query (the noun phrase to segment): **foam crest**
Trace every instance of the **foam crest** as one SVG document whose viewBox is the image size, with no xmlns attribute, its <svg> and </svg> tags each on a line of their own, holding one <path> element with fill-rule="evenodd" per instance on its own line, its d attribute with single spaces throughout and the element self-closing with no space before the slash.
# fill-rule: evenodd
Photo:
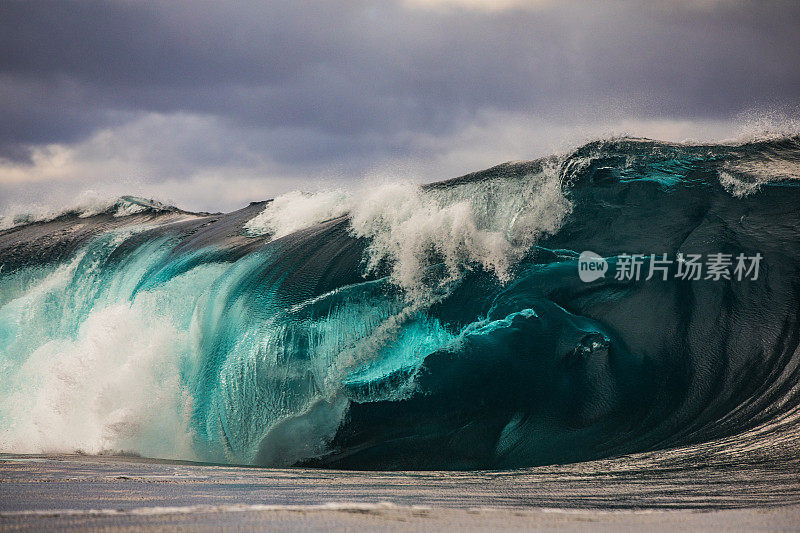
<svg viewBox="0 0 800 533">
<path fill-rule="evenodd" d="M 523 177 L 463 183 L 447 188 L 426 188 L 407 181 L 389 181 L 365 184 L 353 191 L 335 190 L 311 194 L 295 191 L 278 197 L 267 205 L 264 210 L 244 226 L 250 235 L 269 235 L 275 239 L 333 218 L 349 214 L 352 234 L 369 240 L 365 265 L 367 272 L 375 272 L 384 265 L 390 265 L 392 282 L 417 297 L 431 285 L 431 267 L 438 263 L 445 264 L 445 276 L 436 276 L 435 285 L 444 286 L 460 278 L 468 269 L 479 268 L 495 273 L 500 281 L 508 281 L 513 264 L 541 235 L 556 232 L 571 206 L 562 193 L 559 165 L 554 162 L 541 171 Z"/>
<path fill-rule="evenodd" d="M 119 197 L 111 196 L 104 196 L 94 191 L 90 190 L 82 193 L 73 201 L 64 206 L 51 206 L 38 204 L 18 205 L 12 205 L 6 208 L 0 216 L 0 231 L 18 226 L 33 223 L 50 221 L 65 215 L 73 215 L 83 219 L 105 213 L 111 214 L 115 217 L 121 217 L 128 216 L 143 212 L 149 209 L 160 210 L 171 210 L 176 209 L 159 202 L 128 196 Z"/>
<path fill-rule="evenodd" d="M 396 284 L 410 293 L 417 294 L 430 284 L 430 268 L 439 261 L 445 265 L 446 273 L 434 281 L 441 287 L 457 280 L 468 270 L 479 268 L 495 273 L 499 280 L 507 282 L 514 264 L 541 235 L 556 231 L 571 207 L 563 194 L 557 168 L 547 168 L 541 173 L 489 183 L 483 182 L 467 183 L 443 189 L 424 189 L 409 183 L 393 183 L 371 188 L 356 202 L 350 215 L 354 235 L 370 239 L 366 264 L 367 271 L 375 271 L 386 262 L 391 265 L 391 278 Z"/>
<path fill-rule="evenodd" d="M 311 194 L 295 191 L 276 197 L 273 201 L 269 202 L 263 211 L 246 223 L 245 228 L 250 235 L 271 235 L 273 240 L 321 222 L 341 216 L 349 210 L 351 203 L 351 194 L 342 190 L 331 190 Z"/>
</svg>

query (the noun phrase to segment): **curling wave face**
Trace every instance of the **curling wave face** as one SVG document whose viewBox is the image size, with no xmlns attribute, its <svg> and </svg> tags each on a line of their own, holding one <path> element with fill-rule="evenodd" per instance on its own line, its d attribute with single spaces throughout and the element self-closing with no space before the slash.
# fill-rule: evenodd
<svg viewBox="0 0 800 533">
<path fill-rule="evenodd" d="M 593 142 L 566 156 L 511 164 L 426 186 L 386 183 L 349 192 L 294 193 L 228 214 L 192 213 L 135 198 L 123 198 L 91 213 L 80 209 L 11 225 L 0 233 L 0 451 L 127 451 L 149 456 L 268 465 L 304 465 L 373 469 L 502 469 L 612 457 L 629 453 L 672 449 L 694 450 L 724 442 L 723 454 L 772 449 L 779 444 L 796 458 L 800 329 L 800 138 L 791 137 L 731 145 L 679 145 L 632 139 Z M 672 270 L 648 280 L 613 276 L 627 254 L 719 254 L 762 256 L 759 276 L 742 279 L 682 279 Z M 589 249 L 611 265 L 606 275 L 585 283 L 578 275 L 579 254 Z"/>
</svg>

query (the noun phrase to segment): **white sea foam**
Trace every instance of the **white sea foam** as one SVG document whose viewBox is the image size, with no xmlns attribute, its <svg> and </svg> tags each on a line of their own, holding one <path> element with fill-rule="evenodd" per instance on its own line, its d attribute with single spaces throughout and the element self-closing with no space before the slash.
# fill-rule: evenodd
<svg viewBox="0 0 800 533">
<path fill-rule="evenodd" d="M 542 173 L 514 179 L 467 183 L 444 189 L 425 190 L 410 184 L 392 184 L 370 189 L 354 206 L 352 213 L 352 227 L 355 235 L 369 238 L 367 269 L 374 270 L 383 262 L 390 262 L 392 279 L 402 288 L 413 291 L 423 285 L 432 260 L 443 262 L 447 270 L 446 282 L 458 279 L 466 270 L 476 266 L 495 273 L 501 281 L 507 281 L 514 262 L 543 234 L 555 232 L 570 209 L 570 205 L 563 195 L 557 168 L 548 168 Z"/>
<path fill-rule="evenodd" d="M 760 189 L 760 182 L 747 181 L 734 177 L 731 173 L 724 171 L 719 171 L 719 180 L 722 185 L 729 193 L 738 198 L 741 198 L 749 195 Z"/>
<path fill-rule="evenodd" d="M 540 172 L 521 177 L 464 183 L 439 189 L 424 188 L 414 183 L 395 180 L 365 184 L 352 191 L 325 191 L 315 194 L 294 192 L 278 197 L 245 225 L 250 234 L 281 237 L 331 218 L 349 213 L 352 234 L 369 239 L 366 271 L 375 271 L 382 265 L 389 264 L 393 282 L 411 294 L 419 295 L 435 261 L 445 264 L 446 275 L 436 281 L 443 284 L 456 280 L 468 269 L 477 267 L 494 272 L 501 281 L 508 280 L 513 263 L 541 236 L 557 230 L 571 206 L 562 193 L 559 166 L 554 163 Z"/>
<path fill-rule="evenodd" d="M 286 504 L 245 504 L 209 505 L 135 507 L 130 509 L 106 508 L 82 509 L 42 509 L 0 512 L 0 517 L 8 518 L 17 517 L 85 517 L 108 516 L 143 516 L 186 515 L 206 513 L 265 512 L 350 512 L 367 513 L 391 510 L 406 510 L 417 511 L 430 510 L 430 507 L 421 505 L 403 506 L 390 502 L 332 502 L 310 505 Z"/>
<path fill-rule="evenodd" d="M 0 217 L 0 230 L 8 229 L 19 225 L 37 222 L 46 222 L 67 214 L 74 214 L 81 218 L 85 218 L 113 211 L 113 216 L 118 217 L 128 216 L 145 211 L 149 205 L 156 206 L 164 206 L 156 202 L 134 199 L 130 197 L 103 196 L 91 189 L 82 193 L 72 201 L 63 206 L 54 206 L 39 204 L 11 205 L 4 209 Z"/>
<path fill-rule="evenodd" d="M 175 355 L 175 346 L 186 342 L 185 335 L 165 321 L 151 321 L 142 307 L 120 304 L 91 313 L 75 340 L 57 339 L 47 342 L 33 352 L 16 375 L 16 390 L 4 398 L 4 417 L 9 426 L 0 440 L 0 448 L 20 452 L 75 451 L 97 453 L 108 450 L 134 451 L 160 457 L 193 458 L 188 429 L 191 397 L 180 381 L 179 357 Z"/>
<path fill-rule="evenodd" d="M 192 368 L 195 351 L 192 330 L 186 326 L 195 304 L 184 295 L 193 293 L 188 287 L 208 285 L 224 268 L 211 265 L 173 278 L 155 291 L 142 291 L 132 296 L 141 276 L 159 257 L 154 249 L 140 255 L 141 264 L 128 264 L 129 270 L 113 277 L 97 269 L 101 247 L 107 253 L 130 235 L 131 229 L 80 253 L 69 264 L 41 274 L 38 280 L 17 285 L 8 299 L 0 302 L 0 334 L 6 338 L 0 351 L 0 369 L 5 377 L 0 387 L 0 419 L 4 420 L 0 441 L 1 451 L 30 453 L 53 452 L 133 452 L 153 457 L 196 459 L 190 422 L 193 400 L 181 373 Z"/>
<path fill-rule="evenodd" d="M 773 160 L 766 161 L 743 161 L 732 163 L 726 163 L 719 173 L 719 179 L 724 188 L 733 195 L 740 198 L 747 196 L 759 190 L 763 184 L 785 181 L 793 181 L 800 180 L 800 165 L 797 161 Z"/>
<path fill-rule="evenodd" d="M 264 210 L 248 222 L 244 227 L 250 235 L 271 235 L 274 240 L 299 230 L 327 220 L 341 216 L 349 210 L 352 196 L 349 192 L 342 190 L 330 190 L 311 194 L 295 191 L 279 196 L 267 204 Z"/>
</svg>

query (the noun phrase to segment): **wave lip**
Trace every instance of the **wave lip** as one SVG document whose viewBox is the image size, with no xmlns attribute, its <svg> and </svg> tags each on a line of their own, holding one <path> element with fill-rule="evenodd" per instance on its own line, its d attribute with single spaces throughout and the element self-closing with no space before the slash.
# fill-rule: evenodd
<svg viewBox="0 0 800 533">
<path fill-rule="evenodd" d="M 132 196 L 126 196 L 107 198 L 103 198 L 92 192 L 82 194 L 72 205 L 60 209 L 41 206 L 13 207 L 4 214 L 0 215 L 0 231 L 30 224 L 48 222 L 58 219 L 69 218 L 75 218 L 84 219 L 103 214 L 119 217 L 123 217 L 146 212 L 154 213 L 177 212 L 185 212 L 176 207 L 153 200 Z"/>
</svg>

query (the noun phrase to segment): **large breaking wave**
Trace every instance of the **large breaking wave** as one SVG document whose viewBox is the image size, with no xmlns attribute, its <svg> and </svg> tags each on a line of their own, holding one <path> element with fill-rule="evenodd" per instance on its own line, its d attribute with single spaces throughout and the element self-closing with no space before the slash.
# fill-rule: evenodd
<svg viewBox="0 0 800 533">
<path fill-rule="evenodd" d="M 765 449 L 781 444 L 797 451 L 798 374 L 800 370 L 800 138 L 788 137 L 731 145 L 689 145 L 630 139 L 593 142 L 565 156 L 513 163 L 425 187 L 395 182 L 314 194 L 293 193 L 227 214 L 192 213 L 129 196 L 101 206 L 6 222 L 0 240 L 0 451 L 126 451 L 152 456 L 267 465 L 301 464 L 349 468 L 424 469 L 514 468 L 724 442 L 728 450 Z M 616 279 L 610 275 L 587 284 L 578 277 L 578 254 L 590 249 L 614 265 L 622 254 L 762 254 L 758 279 Z"/>
</svg>

